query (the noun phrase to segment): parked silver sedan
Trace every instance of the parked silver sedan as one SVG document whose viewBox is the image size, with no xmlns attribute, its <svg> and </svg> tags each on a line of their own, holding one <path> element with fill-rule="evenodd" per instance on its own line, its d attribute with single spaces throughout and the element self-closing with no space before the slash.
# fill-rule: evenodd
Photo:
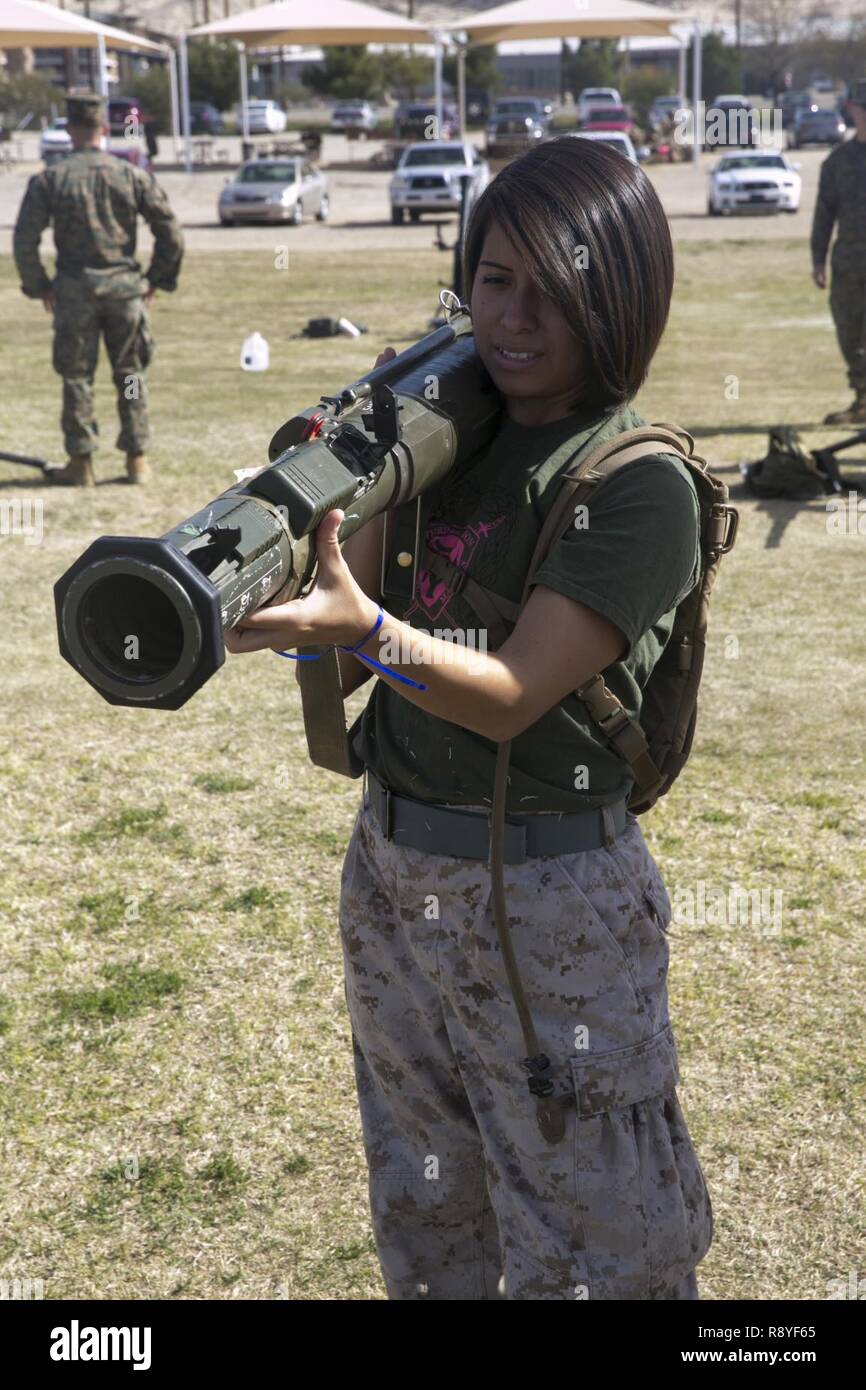
<svg viewBox="0 0 866 1390">
<path fill-rule="evenodd" d="M 258 159 L 245 162 L 232 180 L 228 181 L 219 196 L 218 211 L 220 223 L 224 226 L 257 221 L 301 225 L 306 213 L 313 212 L 318 220 L 325 221 L 329 214 L 328 182 L 324 174 L 305 159 L 299 157 Z"/>
</svg>

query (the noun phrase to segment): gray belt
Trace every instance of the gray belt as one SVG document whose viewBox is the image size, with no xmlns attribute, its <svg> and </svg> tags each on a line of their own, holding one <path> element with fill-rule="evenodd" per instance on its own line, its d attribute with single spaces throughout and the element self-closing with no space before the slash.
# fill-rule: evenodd
<svg viewBox="0 0 866 1390">
<path fill-rule="evenodd" d="M 489 857 L 489 817 L 482 812 L 418 801 L 383 786 L 368 768 L 366 778 L 371 809 L 386 839 L 400 845 L 432 853 L 487 861 Z M 531 857 L 563 855 L 613 844 L 627 826 L 627 809 L 625 799 L 581 813 L 557 813 L 506 817 L 504 863 L 521 864 Z"/>
</svg>

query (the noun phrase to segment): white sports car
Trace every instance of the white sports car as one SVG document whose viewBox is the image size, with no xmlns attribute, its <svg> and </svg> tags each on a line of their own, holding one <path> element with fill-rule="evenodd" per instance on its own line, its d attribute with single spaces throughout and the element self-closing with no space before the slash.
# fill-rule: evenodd
<svg viewBox="0 0 866 1390">
<path fill-rule="evenodd" d="M 750 150 L 724 155 L 710 174 L 708 214 L 714 216 L 735 212 L 778 211 L 796 213 L 799 209 L 802 179 L 797 171 L 800 165 L 792 164 L 784 154 L 776 151 L 754 151 Z"/>
</svg>

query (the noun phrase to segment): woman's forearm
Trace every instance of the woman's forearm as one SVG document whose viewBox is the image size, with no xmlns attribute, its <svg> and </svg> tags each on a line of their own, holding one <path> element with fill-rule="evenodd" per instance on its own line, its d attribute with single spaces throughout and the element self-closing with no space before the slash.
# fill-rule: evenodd
<svg viewBox="0 0 866 1390">
<path fill-rule="evenodd" d="M 522 688 L 506 661 L 481 649 L 433 636 L 385 613 L 381 628 L 361 649 L 360 653 L 381 663 L 386 671 L 372 670 L 388 685 L 422 710 L 498 742 L 509 738 L 518 712 Z M 422 690 L 395 680 L 391 674 L 404 676 L 427 687 Z M 356 656 L 341 658 L 365 666 L 364 662 Z"/>
</svg>

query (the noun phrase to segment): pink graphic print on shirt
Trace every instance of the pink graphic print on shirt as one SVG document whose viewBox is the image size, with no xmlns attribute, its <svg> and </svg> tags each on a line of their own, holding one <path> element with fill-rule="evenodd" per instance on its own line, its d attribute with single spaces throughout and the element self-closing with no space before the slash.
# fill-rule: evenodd
<svg viewBox="0 0 866 1390">
<path fill-rule="evenodd" d="M 503 515 L 494 520 L 459 526 L 446 522 L 432 522 L 427 526 L 426 540 L 429 549 L 464 570 L 468 569 L 474 556 L 491 535 L 489 534 L 507 518 Z M 448 627 L 459 628 L 459 624 L 449 612 L 447 606 L 455 591 L 425 568 L 419 568 L 416 585 L 415 595 L 404 616 L 408 620 L 413 613 L 420 610 L 429 622 L 436 624 L 444 617 Z"/>
</svg>

